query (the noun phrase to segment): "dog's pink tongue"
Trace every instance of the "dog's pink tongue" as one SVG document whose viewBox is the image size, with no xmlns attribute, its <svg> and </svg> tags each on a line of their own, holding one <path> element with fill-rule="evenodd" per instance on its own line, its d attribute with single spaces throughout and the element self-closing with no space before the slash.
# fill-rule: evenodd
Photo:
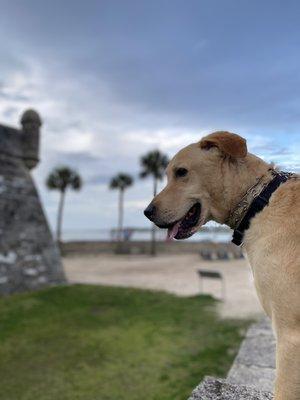
<svg viewBox="0 0 300 400">
<path fill-rule="evenodd" d="M 167 237 L 167 241 L 172 241 L 174 239 L 178 232 L 180 224 L 180 222 L 179 222 L 177 223 L 173 226 L 174 227 L 168 229 Z"/>
</svg>

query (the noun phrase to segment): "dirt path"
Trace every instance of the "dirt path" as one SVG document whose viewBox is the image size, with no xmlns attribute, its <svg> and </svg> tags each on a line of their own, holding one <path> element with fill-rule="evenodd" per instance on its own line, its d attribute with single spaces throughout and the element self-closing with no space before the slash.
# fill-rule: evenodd
<svg viewBox="0 0 300 400">
<path fill-rule="evenodd" d="M 84 256 L 68 257 L 63 260 L 67 277 L 70 282 L 75 283 L 104 284 L 108 285 L 123 286 L 165 291 L 181 296 L 189 296 L 199 294 L 200 290 L 200 281 L 197 274 L 198 268 L 219 271 L 224 277 L 226 292 L 225 301 L 220 303 L 219 310 L 223 317 L 237 317 L 242 318 L 255 317 L 263 313 L 256 295 L 251 272 L 245 260 L 223 261 L 203 261 L 196 255 L 184 255 L 160 256 L 153 258 L 142 256 L 116 256 L 110 255 Z M 202 282 L 205 293 L 210 293 L 219 299 L 222 295 L 221 284 L 219 280 L 210 280 L 206 279 Z"/>
</svg>

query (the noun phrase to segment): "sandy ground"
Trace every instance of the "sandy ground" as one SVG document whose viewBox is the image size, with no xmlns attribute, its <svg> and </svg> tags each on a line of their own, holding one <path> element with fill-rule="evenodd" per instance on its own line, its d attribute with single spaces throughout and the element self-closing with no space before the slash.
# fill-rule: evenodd
<svg viewBox="0 0 300 400">
<path fill-rule="evenodd" d="M 217 271 L 221 273 L 224 279 L 225 291 L 225 296 L 219 306 L 220 314 L 224 317 L 237 317 L 241 318 L 256 317 L 262 314 L 262 309 L 258 301 L 253 282 L 252 274 L 250 268 L 245 260 L 223 261 L 202 261 L 198 255 L 163 255 L 152 258 L 147 256 L 120 256 L 108 255 L 65 257 L 64 262 L 65 272 L 70 283 L 78 283 L 100 284 L 131 287 L 165 291 L 181 296 L 198 295 L 203 287 L 204 292 L 212 295 L 217 298 L 222 299 L 222 285 L 220 280 L 213 280 L 205 278 L 201 283 L 197 273 L 198 268 Z"/>
</svg>

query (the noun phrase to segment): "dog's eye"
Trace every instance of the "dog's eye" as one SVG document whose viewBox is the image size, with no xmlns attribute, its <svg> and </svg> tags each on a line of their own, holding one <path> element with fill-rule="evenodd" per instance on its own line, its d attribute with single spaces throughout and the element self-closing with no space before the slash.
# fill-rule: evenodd
<svg viewBox="0 0 300 400">
<path fill-rule="evenodd" d="M 176 178 L 181 177 L 183 177 L 187 175 L 188 171 L 186 168 L 178 168 L 175 172 L 175 174 Z"/>
</svg>

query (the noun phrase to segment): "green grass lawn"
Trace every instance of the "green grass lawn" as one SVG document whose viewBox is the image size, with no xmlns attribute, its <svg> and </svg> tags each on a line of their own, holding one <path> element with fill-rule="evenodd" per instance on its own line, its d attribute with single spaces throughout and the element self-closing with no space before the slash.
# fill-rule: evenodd
<svg viewBox="0 0 300 400">
<path fill-rule="evenodd" d="M 164 293 L 130 289 L 82 285 L 59 287 L 34 293 L 18 295 L 0 299 L 0 399 L 11 400 L 148 400 L 185 400 L 204 375 L 225 376 L 237 351 L 245 329 L 248 324 L 244 321 L 225 321 L 218 318 L 215 311 L 215 302 L 208 296 L 180 298 Z"/>
</svg>

